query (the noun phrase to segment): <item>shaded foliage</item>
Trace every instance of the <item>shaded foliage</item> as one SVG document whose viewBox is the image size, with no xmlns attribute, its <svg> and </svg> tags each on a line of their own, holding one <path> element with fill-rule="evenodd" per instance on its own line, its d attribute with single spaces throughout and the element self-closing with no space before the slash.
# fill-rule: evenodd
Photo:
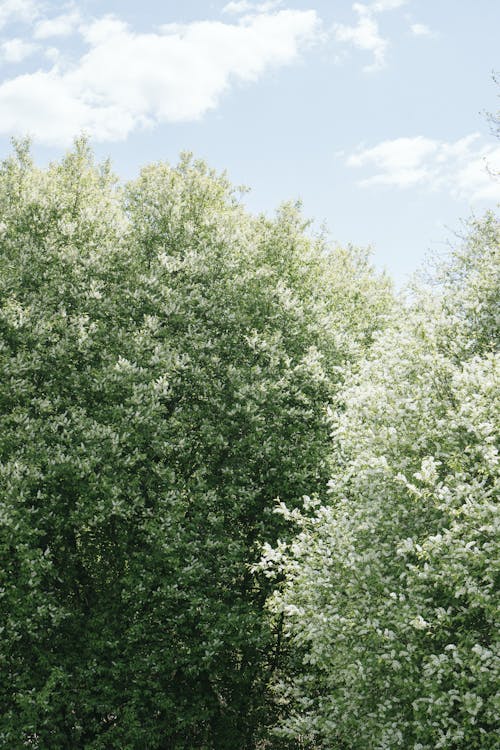
<svg viewBox="0 0 500 750">
<path fill-rule="evenodd" d="M 119 187 L 107 165 L 96 166 L 87 144 L 80 140 L 62 162 L 40 171 L 32 164 L 27 145 L 21 142 L 0 170 L 0 629 L 0 745 L 11 748 L 161 749 L 255 747 L 276 711 L 266 688 L 282 657 L 281 634 L 263 612 L 272 585 L 259 571 L 251 572 L 263 541 L 274 543 L 287 527 L 272 511 L 276 495 L 293 506 L 304 493 L 319 490 L 331 475 L 326 412 L 348 364 L 357 361 L 392 306 L 387 280 L 375 278 L 362 252 L 329 249 L 319 240 L 310 239 L 297 206 L 284 206 L 273 220 L 246 215 L 227 179 L 186 156 L 175 169 L 163 163 L 145 168 L 135 182 Z"/>
</svg>

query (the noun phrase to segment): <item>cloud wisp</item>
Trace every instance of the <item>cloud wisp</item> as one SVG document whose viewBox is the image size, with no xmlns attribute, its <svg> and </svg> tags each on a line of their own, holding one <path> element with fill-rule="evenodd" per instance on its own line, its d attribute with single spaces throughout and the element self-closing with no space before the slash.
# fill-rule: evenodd
<svg viewBox="0 0 500 750">
<path fill-rule="evenodd" d="M 413 23 L 410 27 L 411 32 L 414 36 L 419 37 L 425 37 L 432 38 L 437 36 L 436 33 L 431 30 L 427 25 L 420 23 Z"/>
<path fill-rule="evenodd" d="M 363 187 L 388 186 L 401 189 L 418 186 L 425 189 L 434 191 L 438 190 L 447 191 L 455 198 L 472 203 L 484 200 L 500 201 L 500 181 L 495 175 L 500 169 L 500 145 L 484 144 L 479 133 L 474 133 L 453 142 L 442 141 L 421 136 L 400 138 L 383 141 L 370 148 L 361 148 L 349 156 L 346 163 L 349 167 L 370 170 L 372 174 L 361 179 L 358 184 Z"/>
<path fill-rule="evenodd" d="M 72 33 L 77 27 L 88 50 L 78 59 L 64 68 L 56 58 L 51 68 L 13 77 L 0 85 L 0 131 L 6 134 L 32 132 L 38 141 L 53 145 L 68 144 L 75 134 L 84 130 L 100 141 L 125 139 L 133 130 L 163 123 L 197 120 L 218 105 L 223 95 L 235 84 L 256 81 L 270 69 L 292 64 L 305 47 L 320 37 L 320 21 L 315 11 L 279 10 L 271 13 L 259 12 L 244 16 L 237 22 L 203 21 L 180 25 L 168 25 L 154 33 L 137 33 L 116 17 L 108 16 L 84 25 L 76 13 L 40 21 L 35 27 L 34 35 L 38 40 Z"/>
<path fill-rule="evenodd" d="M 33 35 L 35 39 L 44 39 L 56 37 L 63 37 L 71 35 L 78 27 L 82 20 L 81 16 L 78 10 L 73 10 L 70 12 L 61 14 L 52 18 L 40 20 L 35 27 Z"/>
<path fill-rule="evenodd" d="M 252 2 L 249 0 L 231 0 L 222 9 L 223 13 L 237 15 L 249 13 L 249 14 L 258 13 L 266 13 L 275 9 L 282 5 L 282 0 L 265 0 L 262 2 Z"/>
<path fill-rule="evenodd" d="M 10 23 L 16 23 L 18 22 L 30 24 L 36 20 L 40 14 L 40 4 L 34 0 L 2 0 L 0 3 L 0 29 Z"/>
<path fill-rule="evenodd" d="M 380 0 L 367 4 L 356 2 L 352 7 L 357 16 L 357 23 L 353 25 L 335 24 L 333 28 L 334 37 L 340 43 L 350 43 L 357 49 L 371 53 L 373 57 L 372 62 L 364 66 L 363 71 L 368 72 L 376 72 L 386 67 L 386 55 L 389 44 L 388 40 L 381 36 L 377 15 L 384 12 L 396 9 L 406 4 L 407 0 Z"/>
<path fill-rule="evenodd" d="M 36 52 L 39 46 L 16 37 L 3 42 L 0 46 L 0 58 L 7 63 L 18 64 Z"/>
</svg>

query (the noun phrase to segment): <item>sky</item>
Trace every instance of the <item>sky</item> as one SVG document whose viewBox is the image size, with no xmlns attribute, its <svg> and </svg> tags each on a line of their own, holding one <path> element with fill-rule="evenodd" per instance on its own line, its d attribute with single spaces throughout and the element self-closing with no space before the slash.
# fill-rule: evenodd
<svg viewBox="0 0 500 750">
<path fill-rule="evenodd" d="M 251 191 L 244 199 L 250 211 L 272 214 L 282 201 L 301 199 L 306 217 L 327 230 L 333 242 L 372 247 L 374 265 L 387 271 L 401 285 L 429 254 L 444 253 L 463 228 L 462 221 L 496 206 L 500 200 L 500 180 L 491 174 L 500 169 L 500 141 L 493 136 L 485 113 L 498 111 L 500 89 L 491 76 L 500 69 L 500 2 L 493 0 L 373 0 L 353 3 L 342 0 L 161 0 L 86 0 L 70 3 L 47 0 L 0 0 L 0 159 L 9 155 L 11 136 L 31 135 L 36 162 L 43 165 L 62 156 L 79 133 L 88 133 L 98 158 L 111 158 L 115 170 L 122 179 L 133 179 L 146 163 L 165 160 L 175 164 L 181 151 L 188 150 Z"/>
</svg>

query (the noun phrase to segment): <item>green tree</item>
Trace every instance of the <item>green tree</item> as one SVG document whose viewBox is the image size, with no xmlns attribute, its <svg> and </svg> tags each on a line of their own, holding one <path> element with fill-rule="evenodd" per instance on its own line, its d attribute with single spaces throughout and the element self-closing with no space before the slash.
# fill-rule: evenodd
<svg viewBox="0 0 500 750">
<path fill-rule="evenodd" d="M 392 327 L 378 336 L 368 356 L 338 394 L 332 411 L 333 467 L 328 503 L 308 499 L 305 511 L 277 508 L 299 527 L 293 542 L 266 548 L 261 567 L 270 578 L 285 576 L 285 585 L 270 603 L 275 616 L 285 616 L 286 637 L 298 654 L 294 669 L 283 670 L 275 681 L 275 692 L 284 708 L 277 732 L 286 737 L 301 738 L 305 746 L 335 750 L 435 750 L 492 750 L 498 746 L 499 611 L 499 539 L 498 512 L 499 482 L 498 445 L 500 406 L 499 316 L 500 268 L 500 224 L 492 213 L 472 223 L 468 237 L 436 274 L 438 290 L 415 290 L 412 305 L 400 310 Z"/>
<path fill-rule="evenodd" d="M 323 241 L 310 238 L 297 206 L 284 206 L 273 220 L 247 215 L 227 179 L 186 156 L 175 169 L 162 163 L 145 168 L 135 183 L 118 187 L 107 165 L 96 166 L 86 142 L 80 140 L 62 162 L 40 171 L 32 164 L 26 143 L 0 169 L 0 370 L 0 629 L 0 743 L 6 747 L 162 750 L 166 748 L 252 748 L 263 733 L 274 709 L 267 688 L 279 659 L 281 636 L 263 613 L 270 582 L 252 569 L 262 542 L 274 543 L 285 530 L 284 522 L 272 512 L 276 495 L 293 505 L 308 489 L 322 487 L 330 474 L 325 405 L 331 400 L 348 364 L 357 360 L 387 316 L 392 300 L 386 278 L 375 278 L 362 252 L 328 249 Z"/>
</svg>

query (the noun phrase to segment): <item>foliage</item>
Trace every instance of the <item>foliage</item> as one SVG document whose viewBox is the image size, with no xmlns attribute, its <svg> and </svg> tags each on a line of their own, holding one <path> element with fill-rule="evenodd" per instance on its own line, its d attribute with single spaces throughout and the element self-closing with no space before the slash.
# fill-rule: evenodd
<svg viewBox="0 0 500 750">
<path fill-rule="evenodd" d="M 275 691 L 283 711 L 277 732 L 283 737 L 300 738 L 304 746 L 334 750 L 380 750 L 489 749 L 498 747 L 499 606 L 498 445 L 500 405 L 499 316 L 500 226 L 492 213 L 472 223 L 468 238 L 437 274 L 438 292 L 415 292 L 412 305 L 396 315 L 393 327 L 379 334 L 366 359 L 334 399 L 332 412 L 333 466 L 328 503 L 307 499 L 303 511 L 279 505 L 277 510 L 299 526 L 293 541 L 266 547 L 260 566 L 270 578 L 285 576 L 284 590 L 275 593 L 270 606 L 276 617 L 285 616 L 285 634 L 297 653 L 297 661 L 275 678 Z"/>
<path fill-rule="evenodd" d="M 10 748 L 155 749 L 159 748 L 251 748 L 272 717 L 267 685 L 280 659 L 281 632 L 270 625 L 262 607 L 272 584 L 260 572 L 250 573 L 263 541 L 273 545 L 286 528 L 272 510 L 276 495 L 293 507 L 305 491 L 320 490 L 330 473 L 325 406 L 332 399 L 349 363 L 358 360 L 392 305 L 387 280 L 375 278 L 362 252 L 328 249 L 323 242 L 309 237 L 297 206 L 284 206 L 273 220 L 246 214 L 228 180 L 185 156 L 175 169 L 162 163 L 145 168 L 136 182 L 120 188 L 107 165 L 96 166 L 86 143 L 80 140 L 61 163 L 40 171 L 31 162 L 28 145 L 21 143 L 0 170 L 0 625 L 0 745 Z"/>
</svg>

